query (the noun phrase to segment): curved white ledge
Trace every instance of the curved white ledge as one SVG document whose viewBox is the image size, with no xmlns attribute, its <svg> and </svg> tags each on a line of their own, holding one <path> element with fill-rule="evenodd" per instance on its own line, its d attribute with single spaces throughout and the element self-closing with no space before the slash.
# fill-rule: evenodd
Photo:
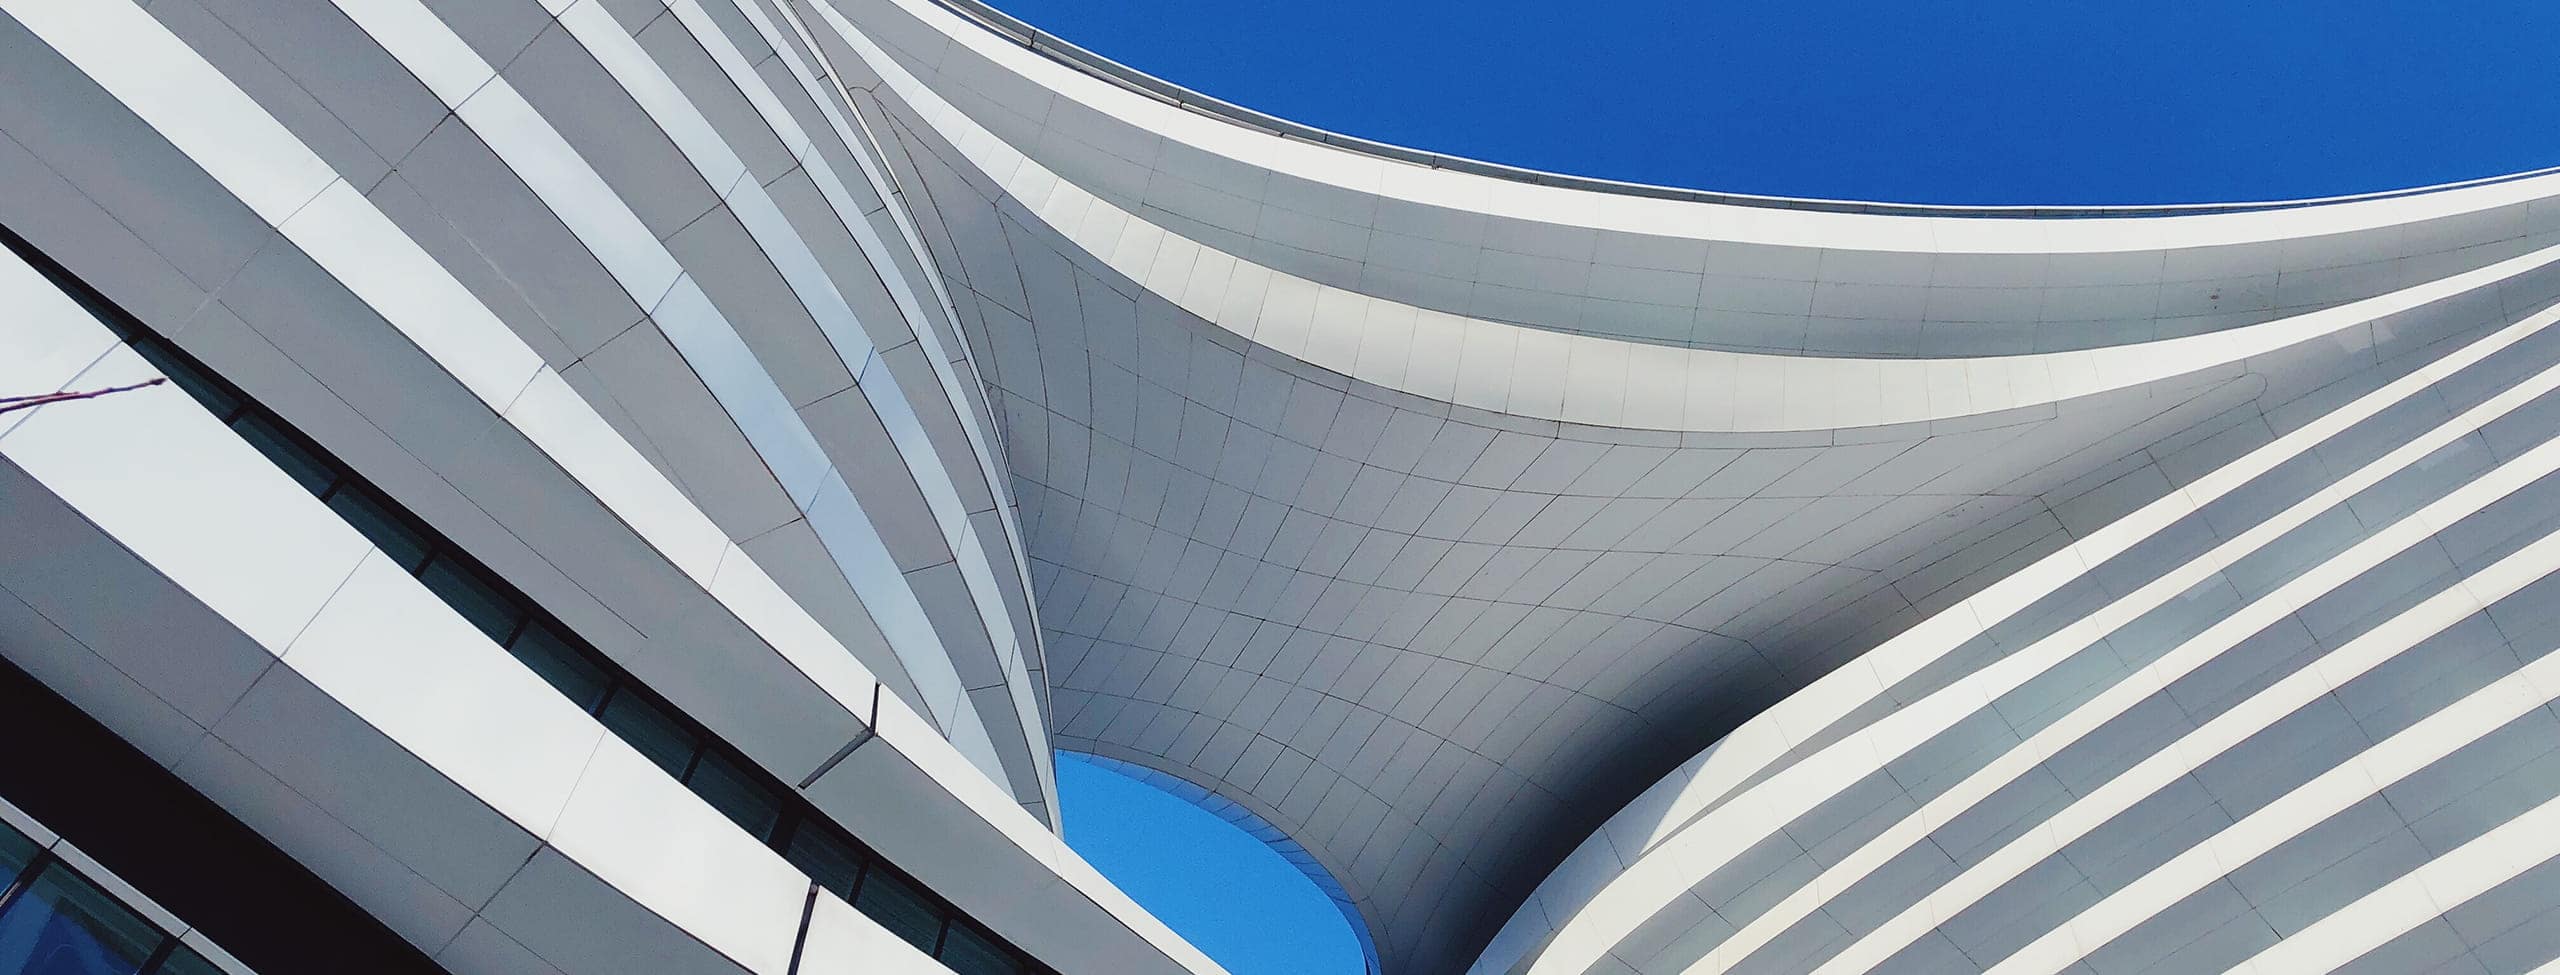
<svg viewBox="0 0 2560 975">
<path fill-rule="evenodd" d="M 2354 615 L 2320 607 L 2443 549 L 2475 588 L 2531 581 L 2540 563 L 2481 577 L 2507 512 L 2555 503 L 2545 399 L 2560 399 L 2560 263 L 2560 172 L 2337 200 L 2187 208 L 1928 208 L 1688 194 L 1529 174 L 1349 141 L 1220 106 L 1054 45 L 964 0 L 515 0 L 521 19 L 463 16 L 464 0 L 332 0 L 307 20 L 237 18 L 220 5 L 0 0 L 0 74 L 40 94 L 2 112 L 3 214 L 41 250 L 323 445 L 639 679 L 961 909 L 1062 970 L 1213 970 L 1062 847 L 1047 818 L 1049 738 L 1199 782 L 1327 872 L 1390 975 L 1582 969 L 1622 950 L 1657 968 L 1780 969 L 1841 920 L 1844 970 L 1909 949 L 1833 909 L 1952 835 L 1950 861 L 1999 848 L 1996 870 L 1960 863 L 1910 902 L 1961 914 L 2013 909 L 2007 867 L 2110 832 L 2159 776 L 2266 758 L 2255 737 L 2311 708 L 2312 677 L 2232 693 L 2218 722 L 2036 836 L 1981 838 L 2013 789 L 2155 709 L 2135 691 L 2252 658 L 2255 623 Z M 113 529 L 172 579 L 263 645 L 345 651 L 369 610 L 419 620 L 395 657 L 446 645 L 527 744 L 511 754 L 326 651 L 316 705 L 356 710 L 509 828 L 548 837 L 664 917 L 701 917 L 723 953 L 773 968 L 777 926 L 676 888 L 721 842 L 652 849 L 602 810 L 619 798 L 690 834 L 619 755 L 564 772 L 555 751 L 586 726 L 543 727 L 458 630 L 289 516 L 247 571 L 225 572 L 158 511 L 84 475 L 56 410 L 0 423 L 74 505 L 120 505 Z M 1733 922 L 1718 952 L 1670 959 L 1643 942 L 1690 883 Z M 2318 677 L 2389 672 L 2436 651 L 2407 620 L 2318 660 Z M 929 966 L 838 911 L 812 920 L 806 957 Z M 1760 835 L 1820 863 L 1740 894 L 1699 879 Z M 113 352 L 78 342 L 0 363 L 11 384 L 51 389 Z M 2198 635 L 2141 622 L 2221 585 L 2239 609 Z M 2143 942 L 2174 882 L 2082 926 Z M 760 904 L 800 882 L 757 861 L 734 882 Z M 1625 796 L 1705 746 L 1566 858 L 1554 861 Z M 485 902 L 458 863 L 412 865 Z M 1962 759 L 1907 739 L 1943 729 L 1946 747 L 2000 739 Z M 2294 829 L 2320 808 L 2293 802 L 2258 823 Z M 2116 653 L 2127 682 L 2070 684 Z"/>
<path fill-rule="evenodd" d="M 1609 179 L 1533 169 L 1450 155 L 1353 136 L 1273 116 L 1148 75 L 1051 34 L 978 0 L 935 0 L 942 5 L 1031 50 L 1075 70 L 1149 98 L 1278 135 L 1397 162 L 1484 175 L 1527 184 L 1579 189 L 1656 199 L 1722 202 L 1765 208 L 1912 215 L 2012 215 L 2024 217 L 2168 215 L 2256 211 L 2407 196 L 2532 177 L 2560 171 L 2557 167 L 2418 186 L 2297 199 L 2184 204 L 2012 205 L 1951 205 L 1725 192 Z"/>
<path fill-rule="evenodd" d="M 2264 323 L 2192 336 L 2066 352 L 1946 359 L 1841 358 L 1680 349 L 1455 316 L 1298 278 L 1192 241 L 1084 189 L 1003 140 L 899 65 L 859 27 L 830 10 L 823 11 L 892 89 L 1015 200 L 1090 254 L 1192 314 L 1266 348 L 1323 369 L 1416 396 L 1524 417 L 1609 427 L 1704 432 L 1810 431 L 1941 421 L 2058 403 L 2233 364 L 2547 267 L 2560 256 L 2560 244 L 2370 298 Z M 2551 182 L 2527 193 L 2560 191 L 2558 176 Z"/>
<path fill-rule="evenodd" d="M 2326 486 L 2137 590 L 1781 768 L 1771 764 L 1783 753 L 2057 587 L 2325 439 L 2542 331 L 2560 318 L 2558 307 L 2530 316 L 2357 399 L 2098 534 L 1994 585 L 1791 697 L 1682 768 L 1594 836 L 1515 918 L 1474 970 L 1583 973 L 1691 887 L 1827 800 L 2112 632 L 2313 519 L 2560 388 L 2560 366 L 2545 368 Z M 1961 782 L 1939 792 L 1864 845 L 1825 861 L 1824 870 L 1750 915 L 1726 918 L 1735 929 L 1685 970 L 1693 975 L 1747 968 L 1755 954 L 1942 827 L 2256 633 L 2560 469 L 2560 441 L 2546 440 L 2296 576 L 2247 606 L 2217 616 L 2209 627 L 2016 744 Z M 1873 970 L 2028 869 L 2256 732 L 2560 567 L 2547 537 L 2373 629 L 2157 752 L 1869 931 L 1819 969 L 1841 975 Z M 2058 966 L 2106 942 L 2075 925 L 2038 943 L 2026 964 Z M 2169 905 L 2170 896 L 2143 913 L 2111 907 L 2112 938 Z M 2435 742 L 2439 759 L 2468 739 Z M 2294 834 L 2319 822 L 2315 816 L 2292 821 Z M 2238 869 L 2243 861 L 2224 857 L 2217 869 Z"/>
<path fill-rule="evenodd" d="M 998 64 L 1043 92 L 1075 102 L 1142 132 L 1248 166 L 1387 199 L 1583 229 L 1739 243 L 1955 254 L 2101 253 L 2259 242 L 2384 228 L 2551 196 L 2560 191 L 2560 173 L 2547 171 L 2403 191 L 2335 198 L 2201 207 L 2070 208 L 2066 213 L 2099 215 L 2055 219 L 2044 208 L 1923 207 L 1836 201 L 1673 199 L 1620 191 L 1637 187 L 1576 179 L 1518 178 L 1414 163 L 1249 126 L 1137 91 L 1033 50 L 935 0 L 866 0 L 895 5 L 971 55 Z M 1892 208 L 1894 213 L 1799 209 L 1790 203 L 1819 203 L 1840 207 Z M 1012 110 L 1028 113 L 1042 106 L 1021 105 Z M 1216 101 L 1187 93 L 1185 101 Z"/>
</svg>

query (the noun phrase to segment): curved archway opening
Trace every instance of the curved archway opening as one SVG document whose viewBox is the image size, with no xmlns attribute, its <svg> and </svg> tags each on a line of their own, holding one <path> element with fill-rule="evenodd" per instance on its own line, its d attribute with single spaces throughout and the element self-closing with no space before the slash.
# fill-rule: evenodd
<svg viewBox="0 0 2560 975">
<path fill-rule="evenodd" d="M 1175 775 L 1124 761 L 1060 750 L 1057 771 L 1063 833 L 1068 845 L 1137 901 L 1235 975 L 1349 975 L 1379 972 L 1378 958 L 1363 918 L 1340 883 L 1302 846 L 1251 810 Z"/>
</svg>

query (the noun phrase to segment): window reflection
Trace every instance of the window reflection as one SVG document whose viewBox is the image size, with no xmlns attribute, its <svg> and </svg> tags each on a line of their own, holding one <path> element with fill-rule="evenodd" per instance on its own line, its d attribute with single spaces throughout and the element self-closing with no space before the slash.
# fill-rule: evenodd
<svg viewBox="0 0 2560 975">
<path fill-rule="evenodd" d="M 0 823 L 0 975 L 228 975 L 213 964 L 18 830 Z"/>
<path fill-rule="evenodd" d="M 785 853 L 785 859 L 811 877 L 820 886 L 844 900 L 851 901 L 862 871 L 861 855 L 847 844 L 819 830 L 803 829 L 795 832 Z"/>
<path fill-rule="evenodd" d="M 778 802 L 758 786 L 751 775 L 720 754 L 707 752 L 700 757 L 686 782 L 697 795 L 760 841 L 769 840 L 782 814 Z"/>
<path fill-rule="evenodd" d="M 430 543 L 418 532 L 389 510 L 386 504 L 375 497 L 371 491 L 342 484 L 325 499 L 328 506 L 345 521 L 364 535 L 405 571 L 415 574 L 430 553 Z"/>
<path fill-rule="evenodd" d="M 599 717 L 605 727 L 679 781 L 684 780 L 700 744 L 684 724 L 641 696 L 629 693 L 614 693 Z"/>
<path fill-rule="evenodd" d="M 14 880 L 19 877 L 41 852 L 41 848 L 30 839 L 7 827 L 0 825 L 0 892 L 8 891 Z"/>
<path fill-rule="evenodd" d="M 503 646 L 513 635 L 523 616 L 515 602 L 499 592 L 475 571 L 448 556 L 437 556 L 419 575 L 420 580 L 436 595 L 465 619 Z"/>
<path fill-rule="evenodd" d="M 165 937 L 155 927 L 62 864 L 48 864 L 0 912 L 0 971 L 22 975 L 132 975 L 139 972 Z"/>
<path fill-rule="evenodd" d="M 939 959 L 957 975 L 1021 975 L 1022 969 L 1009 953 L 972 929 L 954 925 L 946 935 Z"/>
<path fill-rule="evenodd" d="M 920 892 L 897 878 L 883 873 L 876 873 L 865 878 L 854 902 L 856 908 L 886 929 L 930 955 L 938 949 L 943 924 L 938 911 Z"/>
<path fill-rule="evenodd" d="M 227 975 L 223 971 L 191 949 L 179 945 L 157 968 L 152 970 L 152 975 Z"/>
</svg>

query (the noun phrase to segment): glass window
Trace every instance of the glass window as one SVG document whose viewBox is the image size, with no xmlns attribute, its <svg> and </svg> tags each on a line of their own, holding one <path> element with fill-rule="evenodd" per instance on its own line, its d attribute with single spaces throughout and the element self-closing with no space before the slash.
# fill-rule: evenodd
<svg viewBox="0 0 2560 975">
<path fill-rule="evenodd" d="M 174 949 L 171 954 L 152 970 L 151 975 L 228 975 L 195 951 L 182 945 Z"/>
<path fill-rule="evenodd" d="M 856 908 L 889 931 L 929 954 L 935 951 L 940 938 L 943 918 L 936 906 L 915 888 L 888 871 L 873 869 L 865 876 L 854 902 Z"/>
<path fill-rule="evenodd" d="M 235 431 L 285 473 L 316 497 L 336 481 L 338 473 L 334 466 L 304 449 L 278 426 L 260 415 L 252 413 L 240 417 L 231 425 Z"/>
<path fill-rule="evenodd" d="M 45 868 L 25 892 L 12 899 L 5 911 L 0 911 L 0 971 L 30 975 L 134 975 L 164 938 L 154 926 L 59 863 Z"/>
<path fill-rule="evenodd" d="M 698 745 L 694 735 L 662 709 L 626 689 L 621 689 L 612 695 L 600 715 L 601 723 L 672 776 L 682 780 Z"/>
<path fill-rule="evenodd" d="M 415 574 L 432 550 L 430 541 L 404 518 L 398 515 L 370 490 L 344 483 L 327 499 L 327 505 L 346 522 L 355 528 L 403 569 Z"/>
<path fill-rule="evenodd" d="M 1024 969 L 1014 956 L 991 938 L 981 933 L 972 925 L 954 922 L 946 933 L 939 959 L 957 975 L 1021 975 Z"/>
<path fill-rule="evenodd" d="M 760 841 L 768 839 L 780 816 L 780 800 L 748 771 L 717 751 L 706 751 L 697 762 L 687 782 L 693 791 Z"/>
<path fill-rule="evenodd" d="M 0 825 L 0 893 L 4 893 L 26 867 L 41 851 L 39 845 L 16 830 L 5 825 Z"/>
<path fill-rule="evenodd" d="M 796 830 L 784 855 L 786 860 L 809 876 L 820 886 L 842 899 L 851 900 L 858 880 L 863 858 L 852 846 L 818 826 L 804 821 Z"/>
<path fill-rule="evenodd" d="M 515 631 L 523 616 L 514 601 L 486 583 L 477 573 L 451 557 L 440 555 L 432 560 L 418 576 L 428 588 L 466 619 L 493 639 L 504 644 Z"/>
<path fill-rule="evenodd" d="M 528 622 L 509 648 L 519 660 L 583 710 L 592 713 L 607 689 L 609 678 L 603 669 L 570 644 L 546 623 Z"/>
</svg>

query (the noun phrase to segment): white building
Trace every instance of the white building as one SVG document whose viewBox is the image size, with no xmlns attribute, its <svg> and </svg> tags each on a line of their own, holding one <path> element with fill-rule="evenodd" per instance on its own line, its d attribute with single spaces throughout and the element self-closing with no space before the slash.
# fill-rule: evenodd
<svg viewBox="0 0 2560 975">
<path fill-rule="evenodd" d="M 0 724 L 25 746 L 0 761 L 0 869 L 27 876 L 0 904 L 0 947 L 77 943 L 83 971 L 1217 973 L 1056 836 L 1054 748 L 1135 765 L 1254 830 L 1333 893 L 1387 975 L 1957 971 L 2530 971 L 2560 955 L 2560 602 L 2560 478 L 2560 175 L 2347 199 L 2185 209 L 1981 210 L 1728 197 L 1519 172 L 1309 131 L 1146 79 L 958 0 L 0 0 L 0 397 L 168 383 L 0 412 Z M 82 914 L 31 892 L 86 882 Z"/>
</svg>

